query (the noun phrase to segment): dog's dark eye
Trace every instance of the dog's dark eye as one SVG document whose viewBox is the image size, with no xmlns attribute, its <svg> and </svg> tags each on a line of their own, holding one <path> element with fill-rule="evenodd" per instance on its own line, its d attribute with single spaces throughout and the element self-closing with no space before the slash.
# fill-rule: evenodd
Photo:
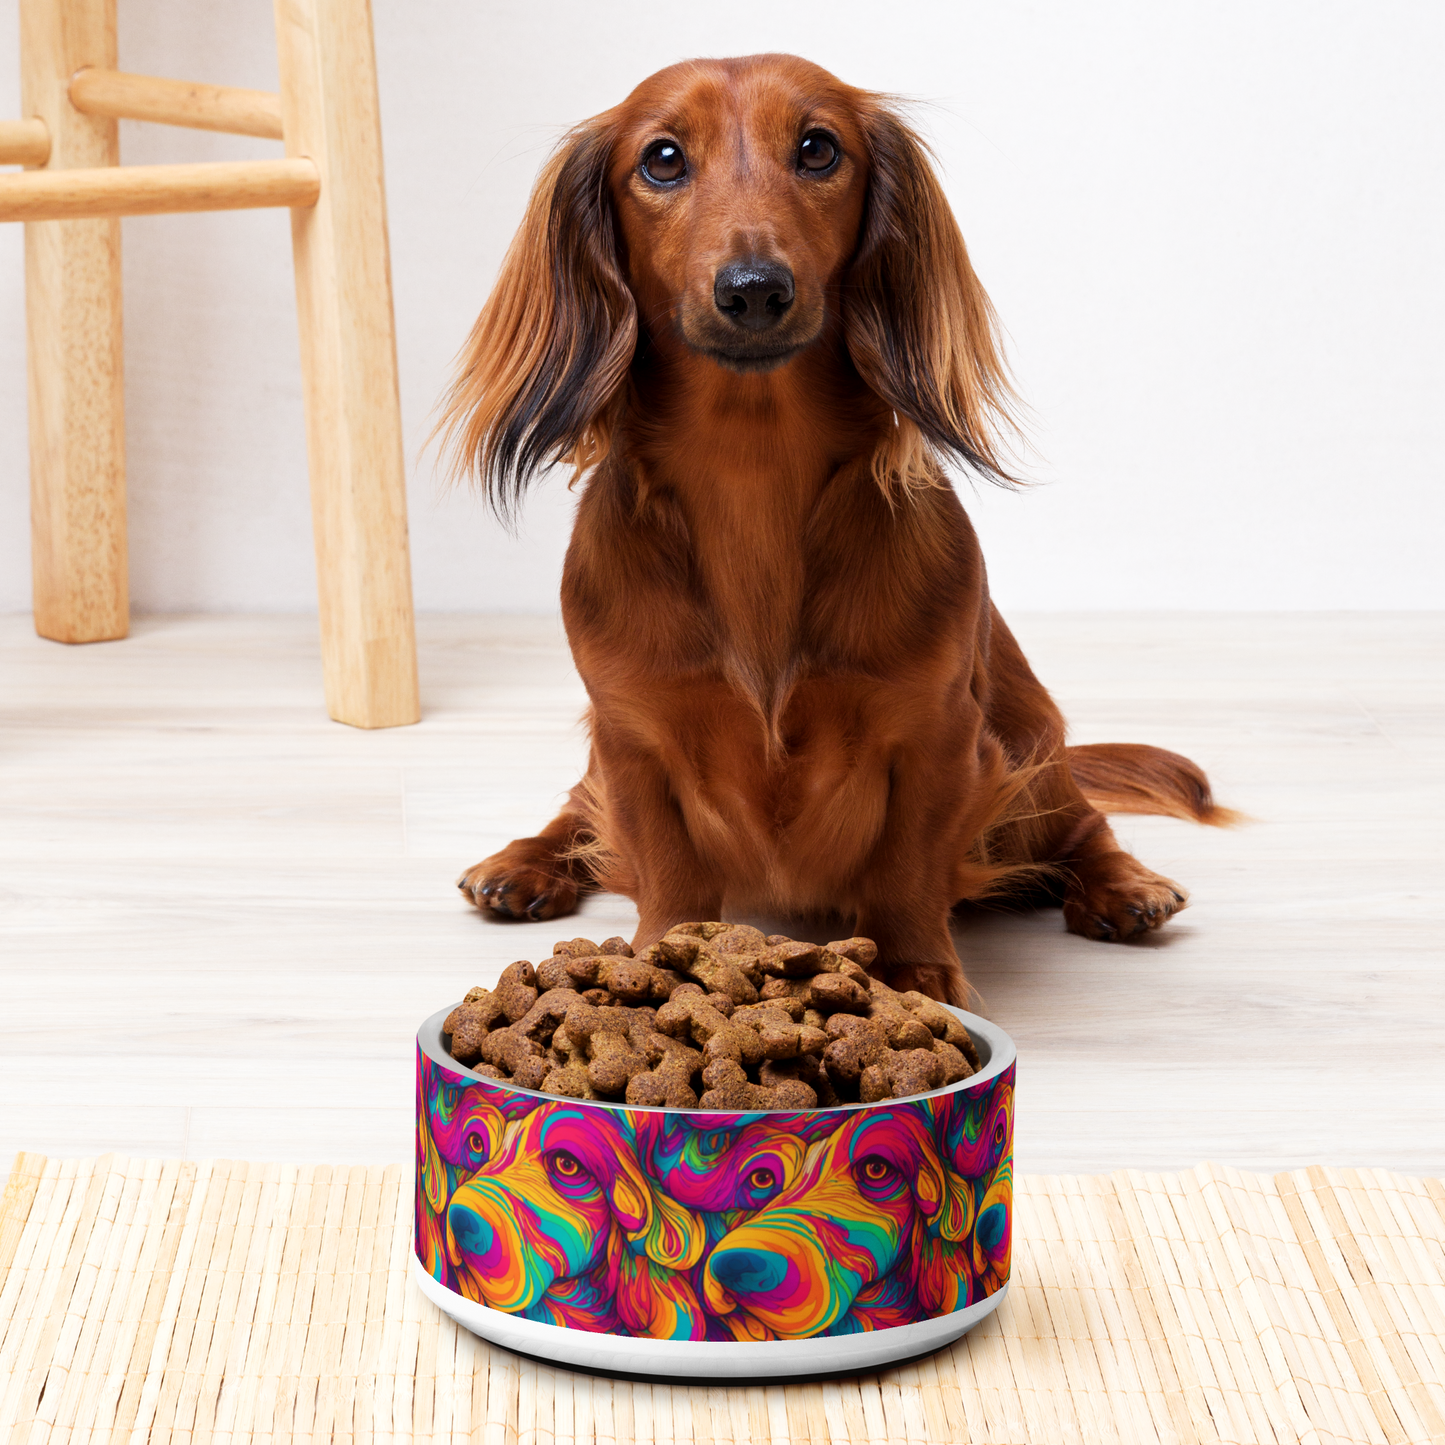
<svg viewBox="0 0 1445 1445">
<path fill-rule="evenodd" d="M 798 162 L 800 169 L 810 172 L 816 173 L 828 170 L 835 164 L 839 153 L 836 142 L 826 132 L 816 131 L 805 136 L 799 147 Z"/>
<path fill-rule="evenodd" d="M 649 179 L 659 183 L 670 183 L 678 180 L 686 173 L 686 159 L 680 146 L 671 141 L 661 141 L 649 148 L 642 161 L 642 170 Z"/>
<path fill-rule="evenodd" d="M 766 1168 L 759 1168 L 752 1171 L 749 1177 L 749 1181 L 753 1188 L 760 1190 L 770 1189 L 774 1183 L 774 1175 L 772 1171 Z"/>
<path fill-rule="evenodd" d="M 552 1154 L 550 1161 L 552 1167 L 556 1174 L 565 1179 L 576 1179 L 582 1174 L 582 1167 L 574 1157 L 564 1151 L 557 1151 Z"/>
</svg>

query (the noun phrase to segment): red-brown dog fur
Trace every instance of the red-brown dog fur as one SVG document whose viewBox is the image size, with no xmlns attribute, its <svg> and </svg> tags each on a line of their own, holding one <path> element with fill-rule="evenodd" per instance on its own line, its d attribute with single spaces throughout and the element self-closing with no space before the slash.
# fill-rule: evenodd
<svg viewBox="0 0 1445 1445">
<path fill-rule="evenodd" d="M 1025 883 L 1061 901 L 1068 928 L 1094 938 L 1126 939 L 1158 926 L 1185 904 L 1184 890 L 1120 850 L 1101 808 L 1225 822 L 1198 767 L 1178 755 L 1142 746 L 1065 747 L 1065 723 L 990 601 L 978 540 L 942 469 L 948 457 L 993 480 L 1008 480 L 994 435 L 1010 400 L 988 301 L 922 146 L 885 98 L 853 88 L 797 57 L 771 55 L 676 65 L 648 79 L 620 106 L 575 129 L 544 172 L 496 286 L 471 336 L 445 418 L 458 455 L 506 514 L 535 471 L 563 459 L 587 474 L 564 570 L 561 605 L 574 657 L 591 699 L 592 762 L 561 816 L 468 871 L 459 886 L 481 908 L 502 917 L 550 918 L 572 910 L 581 890 L 608 886 L 637 901 L 641 947 L 678 922 L 749 912 L 852 915 L 847 931 L 876 940 L 882 977 L 960 1003 L 966 987 L 948 932 L 952 905 Z M 718 268 L 749 258 L 791 266 L 796 294 L 767 336 L 746 336 L 713 295 Z M 661 140 L 681 145 L 686 175 L 662 186 L 640 168 Z M 813 131 L 827 132 L 839 155 L 826 175 L 804 170 L 799 144 Z"/>
</svg>

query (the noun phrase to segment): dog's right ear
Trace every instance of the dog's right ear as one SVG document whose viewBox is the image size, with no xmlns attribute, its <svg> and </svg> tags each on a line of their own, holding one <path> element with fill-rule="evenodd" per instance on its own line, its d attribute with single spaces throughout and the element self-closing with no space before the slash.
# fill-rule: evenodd
<svg viewBox="0 0 1445 1445">
<path fill-rule="evenodd" d="M 600 460 L 607 452 L 615 407 L 636 346 L 636 307 L 620 266 L 607 175 L 612 130 L 611 117 L 605 114 L 571 131 L 538 178 L 523 222 L 506 255 L 497 282 L 468 339 L 438 425 L 457 474 L 477 476 L 498 515 L 510 521 L 527 484 L 546 466 L 567 460 L 580 470 Z"/>
</svg>

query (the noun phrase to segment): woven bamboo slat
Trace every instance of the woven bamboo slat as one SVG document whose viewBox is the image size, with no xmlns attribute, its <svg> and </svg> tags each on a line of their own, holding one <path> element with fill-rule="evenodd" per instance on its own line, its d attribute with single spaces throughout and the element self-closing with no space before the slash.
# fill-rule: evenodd
<svg viewBox="0 0 1445 1445">
<path fill-rule="evenodd" d="M 21 1153 L 0 1195 L 0 1442 L 183 1441 L 477 1442 L 481 1445 L 752 1445 L 881 1445 L 1094 1442 L 1416 1442 L 1445 1441 L 1445 1184 L 1375 1171 L 1314 1168 L 1268 1178 L 1208 1164 L 1188 1173 L 1018 1179 L 1012 1292 L 1002 1308 L 967 1338 L 927 1359 L 861 1379 L 733 1388 L 621 1382 L 546 1366 L 492 1348 L 443 1317 L 408 1281 L 411 1183 L 400 1166 L 346 1168 L 132 1159 L 53 1160 Z"/>
</svg>

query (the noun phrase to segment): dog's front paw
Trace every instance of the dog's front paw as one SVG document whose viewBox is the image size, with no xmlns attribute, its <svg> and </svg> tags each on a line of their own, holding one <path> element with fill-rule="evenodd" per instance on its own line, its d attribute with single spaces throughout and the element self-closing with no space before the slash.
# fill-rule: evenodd
<svg viewBox="0 0 1445 1445">
<path fill-rule="evenodd" d="M 1069 888 L 1062 908 L 1067 929 L 1094 940 L 1122 942 L 1138 938 L 1161 926 L 1188 904 L 1188 894 L 1179 884 L 1152 872 L 1127 853 L 1118 850 L 1076 865 L 1074 885 Z"/>
<path fill-rule="evenodd" d="M 469 869 L 456 882 L 464 897 L 484 913 L 503 919 L 542 921 L 574 912 L 578 902 L 579 888 L 574 880 L 551 863 L 551 859 L 514 844 Z"/>
</svg>

